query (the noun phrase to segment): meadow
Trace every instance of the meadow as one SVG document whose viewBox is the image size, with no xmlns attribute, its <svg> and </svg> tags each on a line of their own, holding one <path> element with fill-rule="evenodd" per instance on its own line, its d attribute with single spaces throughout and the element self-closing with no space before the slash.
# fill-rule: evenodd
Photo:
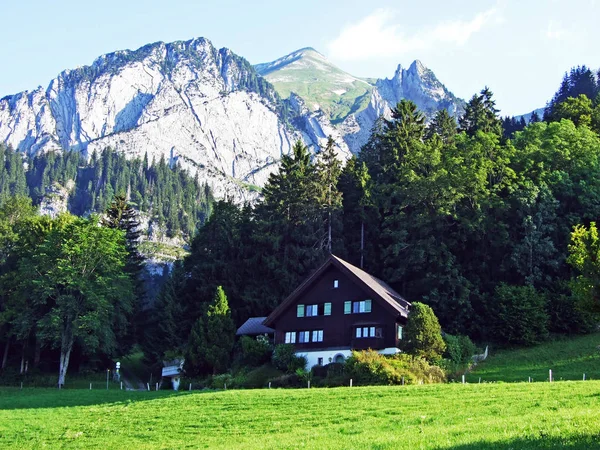
<svg viewBox="0 0 600 450">
<path fill-rule="evenodd" d="M 592 334 L 550 341 L 532 347 L 495 351 L 492 347 L 489 358 L 477 366 L 466 378 L 471 382 L 488 381 L 520 382 L 528 381 L 530 376 L 534 381 L 548 381 L 550 368 L 553 372 L 553 377 L 555 381 L 568 380 L 582 380 L 584 372 L 587 380 L 600 380 L 600 333 Z"/>
<path fill-rule="evenodd" d="M 0 445 L 4 448 L 225 448 L 262 449 L 276 448 L 361 449 L 515 449 L 548 448 L 587 449 L 600 448 L 600 381 L 546 383 L 489 383 L 406 386 L 353 387 L 313 389 L 232 390 L 209 392 L 155 392 L 83 390 L 26 389 L 0 388 Z"/>
</svg>

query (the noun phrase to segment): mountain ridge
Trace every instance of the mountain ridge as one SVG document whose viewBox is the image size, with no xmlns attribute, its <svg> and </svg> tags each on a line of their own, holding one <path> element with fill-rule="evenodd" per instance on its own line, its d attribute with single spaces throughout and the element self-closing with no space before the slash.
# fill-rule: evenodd
<svg viewBox="0 0 600 450">
<path fill-rule="evenodd" d="M 281 156 L 289 152 L 295 140 L 302 139 L 315 154 L 330 135 L 334 138 L 338 155 L 342 160 L 358 152 L 367 139 L 374 121 L 381 115 L 389 116 L 390 108 L 401 98 L 411 99 L 430 116 L 438 109 L 445 108 L 455 113 L 460 110 L 460 101 L 418 60 L 405 70 L 400 64 L 393 77 L 368 81 L 345 72 L 312 47 L 304 47 L 273 61 L 252 66 L 247 60 L 224 47 L 218 49 L 205 37 L 182 41 L 149 43 L 135 50 L 119 50 L 96 57 L 91 64 L 63 70 L 44 87 L 7 96 L 0 100 L 0 141 L 31 155 L 41 152 L 72 150 L 88 155 L 110 147 L 131 157 L 166 158 L 170 164 L 179 164 L 209 184 L 217 197 L 227 196 L 238 201 L 250 201 L 258 195 L 256 190 L 244 186 L 262 186 L 277 167 Z"/>
</svg>

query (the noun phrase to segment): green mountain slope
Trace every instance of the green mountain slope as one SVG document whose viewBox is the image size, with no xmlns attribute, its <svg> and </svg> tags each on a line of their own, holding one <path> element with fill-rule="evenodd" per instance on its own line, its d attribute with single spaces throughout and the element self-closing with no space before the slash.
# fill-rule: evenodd
<svg viewBox="0 0 600 450">
<path fill-rule="evenodd" d="M 350 114 L 360 111 L 368 104 L 373 87 L 369 82 L 355 77 L 340 69 L 328 61 L 326 57 L 312 48 L 304 48 L 269 63 L 259 64 L 255 66 L 256 71 L 273 84 L 280 96 L 287 98 L 293 92 L 305 100 L 307 107 L 312 111 L 321 110 L 327 112 L 334 123 L 341 121 Z"/>
</svg>

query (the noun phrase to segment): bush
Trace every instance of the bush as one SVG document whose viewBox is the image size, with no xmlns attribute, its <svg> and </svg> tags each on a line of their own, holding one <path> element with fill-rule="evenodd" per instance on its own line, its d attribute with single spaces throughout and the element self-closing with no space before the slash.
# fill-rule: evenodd
<svg viewBox="0 0 600 450">
<path fill-rule="evenodd" d="M 262 388 L 268 386 L 268 380 L 279 377 L 283 375 L 283 373 L 275 368 L 271 364 L 267 364 L 252 370 L 245 375 L 245 384 L 240 387 L 251 388 Z"/>
<path fill-rule="evenodd" d="M 490 302 L 490 337 L 496 341 L 515 345 L 530 345 L 538 343 L 548 338 L 548 324 L 549 318 L 546 310 L 547 302 L 545 296 L 531 286 L 513 286 L 502 283 L 496 287 L 494 301 Z"/>
<path fill-rule="evenodd" d="M 213 375 L 210 384 L 210 389 L 223 389 L 225 384 L 230 388 L 237 387 L 234 383 L 234 377 L 230 374 L 223 374 L 219 375 Z"/>
<path fill-rule="evenodd" d="M 280 344 L 275 347 L 272 358 L 273 365 L 280 370 L 289 373 L 295 373 L 299 369 L 305 369 L 307 363 L 306 358 L 296 356 L 294 346 L 291 344 Z"/>
<path fill-rule="evenodd" d="M 270 380 L 272 387 L 277 388 L 296 388 L 305 387 L 305 385 L 299 376 L 295 374 L 287 374 L 274 378 Z"/>
<path fill-rule="evenodd" d="M 477 350 L 475 345 L 468 336 L 445 334 L 443 338 L 446 344 L 446 350 L 444 356 L 456 365 L 465 364 L 471 362 L 471 357 L 475 354 Z"/>
<path fill-rule="evenodd" d="M 403 378 L 405 384 L 420 384 L 437 383 L 445 381 L 446 376 L 443 370 L 439 367 L 428 363 L 424 358 L 411 356 L 406 354 L 399 354 L 391 356 L 384 356 L 372 350 L 358 352 L 354 351 L 346 363 L 346 369 L 348 373 L 357 383 L 368 384 L 374 384 L 395 385 L 402 384 Z"/>
<path fill-rule="evenodd" d="M 446 345 L 441 334 L 441 327 L 437 318 L 431 308 L 423 303 L 416 302 L 412 304 L 405 331 L 404 349 L 410 354 L 418 357 L 422 357 L 430 361 L 439 360 L 446 347 Z"/>
<path fill-rule="evenodd" d="M 261 336 L 257 336 L 255 339 L 248 336 L 242 336 L 239 342 L 240 363 L 248 367 L 258 367 L 270 361 L 273 349 L 267 337 Z"/>
</svg>

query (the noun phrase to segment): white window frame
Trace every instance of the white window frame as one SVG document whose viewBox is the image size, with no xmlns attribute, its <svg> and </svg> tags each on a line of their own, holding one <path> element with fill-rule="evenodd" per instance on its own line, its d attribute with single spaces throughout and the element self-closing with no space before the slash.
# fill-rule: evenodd
<svg viewBox="0 0 600 450">
<path fill-rule="evenodd" d="M 323 342 L 323 330 L 313 330 L 312 333 L 312 342 Z"/>
<path fill-rule="evenodd" d="M 312 304 L 314 305 L 307 305 L 306 308 L 305 313 L 305 317 L 314 317 L 318 316 L 318 305 L 316 304 Z"/>
<path fill-rule="evenodd" d="M 288 344 L 295 344 L 296 342 L 296 332 L 286 332 L 285 335 L 285 343 Z"/>
<path fill-rule="evenodd" d="M 298 332 L 299 336 L 298 337 L 298 342 L 301 343 L 309 343 L 310 341 L 310 332 L 308 331 L 302 331 Z"/>
<path fill-rule="evenodd" d="M 345 301 L 344 304 L 344 314 L 352 314 L 352 302 L 350 301 Z"/>
</svg>

